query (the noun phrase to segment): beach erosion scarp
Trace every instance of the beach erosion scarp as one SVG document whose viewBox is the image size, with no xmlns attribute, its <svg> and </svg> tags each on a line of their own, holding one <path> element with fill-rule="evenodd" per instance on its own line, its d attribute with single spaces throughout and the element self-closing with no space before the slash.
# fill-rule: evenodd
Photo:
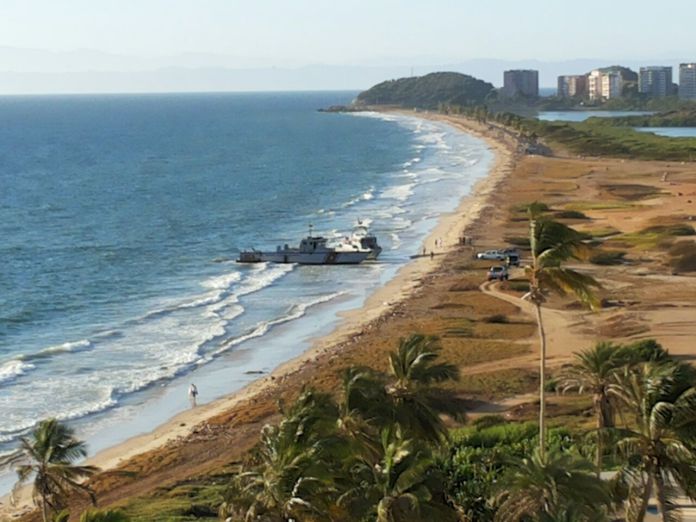
<svg viewBox="0 0 696 522">
<path fill-rule="evenodd" d="M 147 455 L 161 451 L 172 451 L 192 438 L 214 437 L 213 433 L 236 411 L 242 409 L 250 422 L 245 444 L 240 444 L 239 449 L 248 447 L 258 433 L 259 423 L 272 419 L 278 394 L 282 394 L 282 384 L 289 384 L 306 371 L 311 372 L 312 367 L 334 357 L 342 357 L 341 349 L 369 329 L 371 324 L 393 313 L 397 305 L 418 288 L 426 275 L 435 272 L 448 251 L 456 249 L 464 230 L 477 218 L 486 206 L 486 199 L 508 171 L 512 153 L 509 148 L 492 141 L 488 144 L 495 152 L 495 163 L 469 194 L 459 204 L 457 209 L 437 216 L 437 223 L 423 243 L 428 255 L 415 258 L 399 269 L 396 275 L 372 293 L 359 308 L 342 312 L 337 326 L 331 333 L 312 340 L 309 349 L 301 355 L 283 363 L 270 373 L 260 376 L 254 372 L 249 372 L 247 386 L 201 406 L 176 413 L 169 420 L 161 419 L 158 428 L 118 442 L 118 424 L 110 426 L 114 444 L 98 452 L 88 461 L 104 470 L 112 470 L 122 466 L 129 467 L 129 459 L 136 457 L 147 459 Z M 428 115 L 393 113 L 397 117 L 420 118 Z M 475 134 L 479 132 L 473 127 L 459 131 Z M 183 396 L 182 391 L 177 389 L 176 396 Z M 213 460 L 201 467 L 215 464 Z M 20 504 L 15 509 L 27 509 Z M 165 409 L 159 416 L 168 414 Z M 248 404 L 256 404 L 252 409 Z"/>
</svg>

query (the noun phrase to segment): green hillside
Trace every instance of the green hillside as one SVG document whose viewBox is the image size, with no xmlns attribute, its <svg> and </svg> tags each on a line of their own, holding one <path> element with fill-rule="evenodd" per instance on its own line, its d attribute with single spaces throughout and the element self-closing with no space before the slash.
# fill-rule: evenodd
<svg viewBox="0 0 696 522">
<path fill-rule="evenodd" d="M 494 85 L 464 74 L 452 72 L 438 72 L 419 77 L 412 77 L 386 81 L 378 84 L 358 95 L 355 105 L 394 105 L 411 108 L 435 109 L 441 104 L 468 106 L 482 104 L 490 93 L 494 91 Z"/>
</svg>

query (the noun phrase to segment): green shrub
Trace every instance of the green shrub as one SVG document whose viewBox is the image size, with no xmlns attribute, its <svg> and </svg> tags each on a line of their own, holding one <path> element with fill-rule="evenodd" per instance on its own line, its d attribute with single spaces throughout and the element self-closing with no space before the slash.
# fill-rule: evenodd
<svg viewBox="0 0 696 522">
<path fill-rule="evenodd" d="M 623 263 L 626 253 L 622 251 L 599 251 L 592 255 L 589 260 L 592 264 L 601 265 L 618 265 Z"/>
<path fill-rule="evenodd" d="M 544 388 L 546 392 L 556 392 L 557 390 L 558 384 L 558 380 L 554 378 L 548 378 L 545 383 Z"/>
<path fill-rule="evenodd" d="M 512 245 L 520 247 L 530 248 L 529 237 L 525 236 L 514 236 L 510 237 L 504 237 L 504 241 Z"/>
<path fill-rule="evenodd" d="M 528 292 L 529 290 L 529 282 L 527 281 L 509 281 L 508 284 L 508 288 L 511 290 L 518 292 Z"/>
<path fill-rule="evenodd" d="M 687 272 L 692 272 L 696 271 L 696 243 L 688 241 L 683 241 L 673 244 L 669 250 L 670 259 L 668 263 L 674 273 Z"/>
<path fill-rule="evenodd" d="M 490 323 L 501 324 L 505 324 L 509 323 L 509 320 L 507 316 L 503 314 L 493 314 L 495 315 L 488 316 L 484 318 L 483 317 L 483 322 Z"/>
<path fill-rule="evenodd" d="M 536 202 L 525 203 L 517 205 L 512 208 L 513 211 L 519 213 L 526 213 L 529 211 L 530 207 L 534 206 L 535 210 L 539 212 L 547 212 L 552 209 L 546 204 L 542 202 L 534 201 Z"/>
<path fill-rule="evenodd" d="M 483 522 L 494 520 L 495 509 L 489 500 L 495 490 L 496 485 L 512 459 L 518 459 L 531 454 L 538 444 L 538 425 L 532 422 L 522 423 L 498 423 L 499 416 L 490 416 L 490 421 L 481 421 L 481 425 L 454 431 L 448 455 L 442 458 L 438 465 L 447 478 L 447 487 L 449 495 L 464 511 L 468 520 Z M 548 445 L 551 450 L 571 451 L 578 448 L 579 439 L 568 430 L 563 428 L 549 429 Z M 486 424 L 493 421 L 492 427 Z"/>
<path fill-rule="evenodd" d="M 663 234 L 673 236 L 687 236 L 696 235 L 696 230 L 691 225 L 683 224 L 679 224 L 675 225 L 657 225 L 648 227 L 641 230 L 641 233 L 648 234 L 652 233 Z"/>
<path fill-rule="evenodd" d="M 626 344 L 619 348 L 623 351 L 623 355 L 630 364 L 645 362 L 663 362 L 670 358 L 668 353 L 655 339 L 647 339 Z"/>
<path fill-rule="evenodd" d="M 475 428 L 479 430 L 507 423 L 507 421 L 504 416 L 500 415 L 486 415 L 473 420 L 472 424 Z"/>
<path fill-rule="evenodd" d="M 555 217 L 561 219 L 575 219 L 586 220 L 590 218 L 583 213 L 579 211 L 573 210 L 564 210 L 555 213 Z"/>
</svg>

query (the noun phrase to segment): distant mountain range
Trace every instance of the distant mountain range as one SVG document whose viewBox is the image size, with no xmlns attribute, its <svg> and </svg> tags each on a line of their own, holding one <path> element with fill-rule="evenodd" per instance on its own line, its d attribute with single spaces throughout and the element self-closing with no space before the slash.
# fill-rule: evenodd
<svg viewBox="0 0 696 522">
<path fill-rule="evenodd" d="M 425 74 L 438 71 L 451 71 L 465 73 L 500 87 L 504 70 L 522 68 L 539 69 L 541 87 L 555 87 L 557 75 L 585 73 L 594 68 L 620 64 L 636 70 L 642 65 L 676 65 L 681 61 L 695 61 L 696 57 L 685 59 L 648 60 L 644 61 L 613 59 L 583 59 L 559 61 L 475 59 L 454 63 L 406 66 L 402 65 L 325 65 L 254 67 L 242 58 L 231 56 L 194 53 L 155 58 L 140 58 L 86 50 L 63 52 L 0 47 L 0 94 L 135 92 L 245 91 L 320 90 L 362 90 L 385 80 Z"/>
</svg>

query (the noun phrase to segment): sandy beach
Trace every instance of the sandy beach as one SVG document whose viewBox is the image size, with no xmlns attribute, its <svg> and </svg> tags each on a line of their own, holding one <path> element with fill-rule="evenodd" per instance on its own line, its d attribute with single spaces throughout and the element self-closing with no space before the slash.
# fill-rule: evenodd
<svg viewBox="0 0 696 522">
<path fill-rule="evenodd" d="M 373 321 L 390 312 L 395 305 L 408 298 L 421 283 L 423 277 L 439 268 L 446 254 L 458 245 L 462 233 L 478 220 L 488 206 L 489 197 L 510 171 L 513 152 L 510 147 L 493 140 L 476 130 L 475 126 L 465 128 L 460 122 L 448 121 L 452 126 L 486 140 L 495 154 L 495 161 L 488 175 L 477 184 L 471 194 L 461 201 L 456 211 L 441 215 L 435 228 L 424 242 L 427 255 L 415 258 L 399 270 L 396 276 L 372 293 L 361 308 L 341 313 L 341 321 L 338 327 L 328 335 L 313 341 L 312 347 L 299 357 L 282 363 L 268 375 L 258 379 L 244 389 L 212 402 L 181 413 L 150 433 L 133 438 L 99 453 L 88 459 L 88 463 L 99 467 L 103 470 L 109 470 L 136 455 L 143 453 L 190 434 L 200 428 L 200 424 L 231 409 L 236 405 L 273 389 L 278 381 L 283 381 L 317 359 L 319 355 L 327 354 L 355 336 Z M 442 240 L 443 248 L 435 247 L 436 240 Z M 441 122 L 442 118 L 432 118 Z M 428 255 L 432 250 L 434 257 Z"/>
<path fill-rule="evenodd" d="M 208 422 L 232 410 L 236 407 L 254 400 L 260 396 L 271 394 L 282 383 L 323 356 L 340 351 L 341 346 L 362 332 L 372 322 L 390 313 L 397 304 L 408 298 L 421 283 L 424 276 L 437 270 L 448 252 L 457 246 L 464 231 L 478 219 L 486 208 L 489 197 L 511 168 L 513 150 L 511 146 L 491 139 L 474 126 L 464 128 L 460 123 L 447 121 L 450 125 L 485 140 L 495 155 L 494 163 L 488 174 L 478 182 L 471 193 L 462 200 L 455 212 L 443 213 L 422 246 L 427 255 L 416 257 L 399 270 L 396 276 L 370 295 L 362 307 L 342 313 L 340 323 L 329 335 L 313 340 L 311 348 L 298 357 L 281 364 L 269 374 L 256 380 L 242 389 L 212 402 L 182 412 L 149 433 L 137 436 L 99 452 L 88 459 L 87 463 L 98 467 L 107 474 L 136 456 L 151 452 L 206 430 L 209 426 Z M 8 496 L 0 499 L 0 517 L 14 517 L 29 510 L 31 501 L 28 487 L 19 492 L 13 507 Z M 424 114 L 419 114 L 425 118 L 442 121 L 442 119 Z M 412 113 L 402 113 L 414 117 Z"/>
<path fill-rule="evenodd" d="M 471 413 L 502 412 L 517 420 L 534 411 L 532 393 L 537 382 L 536 328 L 519 286 L 513 283 L 523 275 L 514 271 L 510 284 L 483 283 L 489 263 L 472 260 L 474 249 L 496 248 L 525 234 L 526 217 L 513 209 L 535 200 L 543 200 L 555 209 L 578 208 L 588 218 L 571 224 L 593 234 L 608 232 L 601 247 L 625 252 L 628 262 L 612 266 L 582 265 L 603 283 L 604 310 L 590 314 L 566 300 L 553 299 L 545 312 L 549 341 L 549 365 L 553 371 L 569 360 L 574 352 L 592 344 L 599 338 L 617 341 L 655 338 L 673 353 L 692 360 L 696 354 L 693 346 L 696 282 L 692 274 L 674 274 L 658 245 L 634 240 L 629 235 L 657 222 L 689 222 L 696 218 L 696 170 L 693 165 L 586 158 L 521 156 L 514 134 L 504 129 L 451 116 L 417 113 L 419 117 L 437 119 L 486 140 L 496 157 L 490 172 L 460 204 L 456 212 L 443 215 L 424 245 L 428 253 L 439 237 L 445 246 L 434 255 L 414 259 L 384 286 L 375 291 L 362 308 L 344 314 L 338 329 L 317 341 L 301 356 L 285 363 L 237 393 L 182 413 L 148 434 L 128 440 L 88 459 L 105 471 L 92 481 L 102 505 L 119 504 L 130 498 L 197 477 L 204 481 L 206 476 L 234 464 L 256 442 L 261 425 L 278 419 L 277 400 L 291 400 L 304 385 L 336 391 L 341 369 L 362 363 L 380 369 L 400 335 L 417 331 L 441 336 L 444 357 L 462 368 L 463 378 L 451 391 L 471 401 Z M 559 397 L 550 401 L 549 410 L 552 416 L 583 406 Z M 655 188 L 646 196 L 636 195 L 635 185 Z M 473 247 L 459 245 L 462 234 L 474 239 Z M 0 516 L 11 514 L 4 502 Z M 493 316 L 504 316 L 505 322 L 490 321 Z"/>
</svg>

